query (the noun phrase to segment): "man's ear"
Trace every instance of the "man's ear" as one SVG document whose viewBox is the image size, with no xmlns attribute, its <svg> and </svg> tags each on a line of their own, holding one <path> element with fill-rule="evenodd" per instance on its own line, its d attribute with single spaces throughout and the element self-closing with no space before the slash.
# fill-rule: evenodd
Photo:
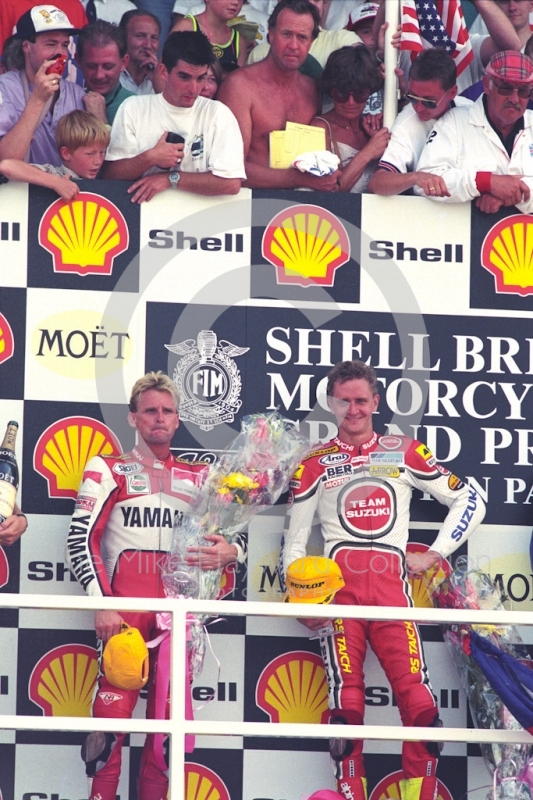
<svg viewBox="0 0 533 800">
<path fill-rule="evenodd" d="M 166 80 L 168 79 L 168 70 L 166 66 L 161 62 L 159 65 L 160 73 L 162 77 Z"/>
<path fill-rule="evenodd" d="M 123 72 L 127 69 L 130 59 L 130 57 L 128 53 L 126 53 L 122 60 L 121 65 L 121 72 Z"/>
<path fill-rule="evenodd" d="M 453 100 L 456 96 L 458 92 L 458 88 L 456 84 L 450 91 L 450 99 Z"/>
<path fill-rule="evenodd" d="M 128 423 L 131 427 L 136 429 L 137 428 L 136 421 L 134 413 L 130 411 L 131 412 L 128 412 L 127 420 L 128 418 Z"/>
</svg>

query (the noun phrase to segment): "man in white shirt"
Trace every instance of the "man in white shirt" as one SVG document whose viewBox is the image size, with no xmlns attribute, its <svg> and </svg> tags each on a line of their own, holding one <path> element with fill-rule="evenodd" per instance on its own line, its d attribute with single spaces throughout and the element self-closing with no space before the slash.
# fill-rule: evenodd
<svg viewBox="0 0 533 800">
<path fill-rule="evenodd" d="M 215 59 L 210 42 L 201 32 L 188 31 L 171 33 L 165 42 L 162 59 L 162 69 L 166 82 L 163 93 L 128 98 L 120 107 L 116 115 L 104 169 L 105 178 L 136 181 L 129 189 L 134 203 L 148 201 L 156 194 L 168 188 L 206 195 L 236 194 L 240 190 L 241 182 L 245 177 L 242 137 L 236 119 L 230 110 L 222 103 L 199 96 L 210 66 Z M 173 134 L 174 142 L 167 140 L 168 134 Z"/>
<path fill-rule="evenodd" d="M 437 185 L 434 176 L 416 170 L 417 163 L 427 138 L 436 120 L 440 118 L 458 103 L 471 105 L 470 101 L 459 97 L 457 101 L 456 68 L 453 58 L 443 50 L 434 49 L 421 52 L 412 63 L 406 97 L 411 102 L 398 116 L 392 128 L 390 141 L 369 184 L 370 191 L 376 194 L 387 196 L 399 194 L 418 186 L 428 195 L 430 184 L 434 189 Z M 446 186 L 439 184 L 442 191 L 446 191 Z"/>
<path fill-rule="evenodd" d="M 530 191 L 533 186 L 533 112 L 527 110 L 528 101 L 533 92 L 533 61 L 527 56 L 515 51 L 504 51 L 494 55 L 489 62 L 484 79 L 484 93 L 473 106 L 455 108 L 437 122 L 426 143 L 417 168 L 422 171 L 432 173 L 436 187 L 444 181 L 446 193 L 438 194 L 437 190 L 429 192 L 430 198 L 454 203 L 476 200 L 476 205 L 485 213 L 494 213 L 504 206 L 516 206 L 524 213 L 533 213 Z M 415 186 L 415 193 L 422 194 L 422 190 Z"/>
</svg>

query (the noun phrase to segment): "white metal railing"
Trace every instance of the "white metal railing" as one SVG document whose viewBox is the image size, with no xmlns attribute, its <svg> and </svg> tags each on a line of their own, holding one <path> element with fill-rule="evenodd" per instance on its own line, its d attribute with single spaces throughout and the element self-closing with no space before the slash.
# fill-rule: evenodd
<svg viewBox="0 0 533 800">
<path fill-rule="evenodd" d="M 170 780 L 169 793 L 173 800 L 184 800 L 184 734 L 290 738 L 349 738 L 354 739 L 462 742 L 473 743 L 512 743 L 533 744 L 533 738 L 525 731 L 505 731 L 453 728 L 408 728 L 400 726 L 334 726 L 310 724 L 197 721 L 185 720 L 184 686 L 185 678 L 186 616 L 190 611 L 217 617 L 223 610 L 224 616 L 244 616 L 305 617 L 331 619 L 339 616 L 339 607 L 334 606 L 233 601 L 221 601 L 158 599 L 0 594 L 0 608 L 28 608 L 44 610 L 93 610 L 108 609 L 128 611 L 166 611 L 171 613 L 173 621 L 171 646 L 172 678 L 170 690 L 170 720 L 125 720 L 95 718 L 0 715 L 0 729 L 52 731 L 116 731 L 118 726 L 124 733 L 165 733 L 174 737 L 170 752 Z M 420 623 L 459 623 L 509 625 L 533 624 L 530 613 L 517 611 L 487 611 L 359 606 L 342 606 L 342 617 L 369 620 L 409 620 Z"/>
</svg>

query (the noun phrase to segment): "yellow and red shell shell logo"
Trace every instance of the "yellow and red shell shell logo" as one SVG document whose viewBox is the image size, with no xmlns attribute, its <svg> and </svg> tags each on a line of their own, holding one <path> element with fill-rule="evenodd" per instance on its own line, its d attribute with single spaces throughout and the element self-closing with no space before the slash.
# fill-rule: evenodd
<svg viewBox="0 0 533 800">
<path fill-rule="evenodd" d="M 229 792 L 225 784 L 219 776 L 209 768 L 194 762 L 185 763 L 185 796 L 186 800 L 231 800 Z"/>
<path fill-rule="evenodd" d="M 43 710 L 43 716 L 69 716 L 86 717 L 90 716 L 94 688 L 98 674 L 98 658 L 96 649 L 86 645 L 73 643 L 56 647 L 45 654 L 37 663 L 31 673 L 28 691 L 30 699 Z"/>
<path fill-rule="evenodd" d="M 0 588 L 8 584 L 9 579 L 9 562 L 7 561 L 7 557 L 2 547 L 0 547 Z"/>
<path fill-rule="evenodd" d="M 484 239 L 481 251 L 481 263 L 484 268 L 494 275 L 497 293 L 507 293 L 525 296 L 533 294 L 533 220 L 531 216 L 519 214 L 507 217 L 493 226 Z"/>
<path fill-rule="evenodd" d="M 326 286 L 334 286 L 335 270 L 350 260 L 350 243 L 348 235 L 342 223 L 328 210 L 312 205 L 297 205 L 286 209 L 276 215 L 266 227 L 262 241 L 262 256 L 276 267 L 278 284 L 297 284 L 304 287 L 315 285 Z"/>
<path fill-rule="evenodd" d="M 232 594 L 236 587 L 236 572 L 234 563 L 223 568 L 221 576 L 218 590 L 214 599 L 220 600 Z"/>
<path fill-rule="evenodd" d="M 14 338 L 12 330 L 8 321 L 4 315 L 0 313 L 0 364 L 11 358 L 14 352 Z"/>
<path fill-rule="evenodd" d="M 402 771 L 396 771 L 384 777 L 375 787 L 371 793 L 369 800 L 401 800 L 400 783 L 404 776 Z M 453 800 L 451 793 L 442 781 L 437 780 L 437 795 L 436 800 Z"/>
<path fill-rule="evenodd" d="M 126 222 L 120 210 L 111 202 L 102 196 L 88 192 L 80 192 L 73 202 L 67 203 L 60 199 L 51 204 L 44 214 L 39 227 L 38 240 L 42 247 L 52 254 L 55 272 L 76 273 L 83 276 L 91 274 L 102 275 L 111 275 L 114 258 L 126 250 L 129 245 L 129 234 Z"/>
<path fill-rule="evenodd" d="M 34 452 L 34 470 L 48 481 L 48 495 L 52 498 L 76 498 L 86 463 L 93 457 L 99 455 L 119 455 L 122 451 L 120 443 L 115 435 L 107 426 L 95 419 L 81 416 L 64 418 L 54 423 L 45 430 L 37 442 Z"/>
<path fill-rule="evenodd" d="M 268 714 L 272 722 L 289 723 L 325 723 L 329 720 L 328 701 L 328 690 L 325 672 L 321 657 L 315 654 L 303 651 L 293 651 L 274 658 L 264 669 L 259 678 L 256 689 L 256 705 Z"/>
<path fill-rule="evenodd" d="M 431 597 L 431 586 L 437 585 L 450 576 L 452 569 L 451 565 L 447 559 L 441 558 L 439 562 L 433 567 L 422 575 L 417 575 L 409 576 L 409 580 L 413 601 L 416 608 L 432 608 L 434 607 Z M 406 550 L 407 553 L 426 553 L 430 548 L 428 545 L 417 542 L 408 542 Z"/>
</svg>

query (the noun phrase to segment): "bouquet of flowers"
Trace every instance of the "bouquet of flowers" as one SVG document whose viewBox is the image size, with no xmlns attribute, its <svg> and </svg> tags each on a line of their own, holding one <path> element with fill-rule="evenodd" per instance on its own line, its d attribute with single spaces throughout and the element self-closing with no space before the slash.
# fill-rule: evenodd
<svg viewBox="0 0 533 800">
<path fill-rule="evenodd" d="M 186 563 L 186 555 L 189 547 L 208 546 L 214 542 L 204 539 L 205 535 L 220 534 L 230 543 L 234 542 L 256 514 L 274 505 L 288 486 L 291 478 L 301 461 L 311 449 L 294 422 L 283 417 L 276 411 L 271 413 L 249 415 L 242 420 L 240 433 L 210 470 L 205 482 L 191 506 L 191 511 L 175 524 L 170 551 L 163 568 L 163 581 L 167 595 L 175 597 L 189 597 L 212 600 L 218 592 L 222 569 L 203 569 L 199 566 L 191 566 Z M 198 661 L 202 659 L 201 647 L 199 642 Z"/>
<path fill-rule="evenodd" d="M 523 728 L 509 711 L 491 686 L 484 673 L 471 654 L 469 642 L 472 631 L 489 640 L 498 648 L 519 660 L 529 659 L 517 630 L 511 625 L 495 626 L 491 625 L 443 624 L 441 628 L 446 643 L 455 663 L 467 696 L 471 713 L 475 726 L 484 729 L 519 730 Z M 489 576 L 478 570 L 470 570 L 466 558 L 460 557 L 451 575 L 436 586 L 431 587 L 433 603 L 439 608 L 448 608 L 498 610 L 504 608 L 502 595 Z M 530 746 L 514 744 L 482 744 L 481 749 L 486 766 L 493 777 L 494 789 L 487 797 L 493 800 L 529 800 L 533 797 L 533 782 L 527 779 L 528 771 L 533 772 L 529 764 Z"/>
</svg>

